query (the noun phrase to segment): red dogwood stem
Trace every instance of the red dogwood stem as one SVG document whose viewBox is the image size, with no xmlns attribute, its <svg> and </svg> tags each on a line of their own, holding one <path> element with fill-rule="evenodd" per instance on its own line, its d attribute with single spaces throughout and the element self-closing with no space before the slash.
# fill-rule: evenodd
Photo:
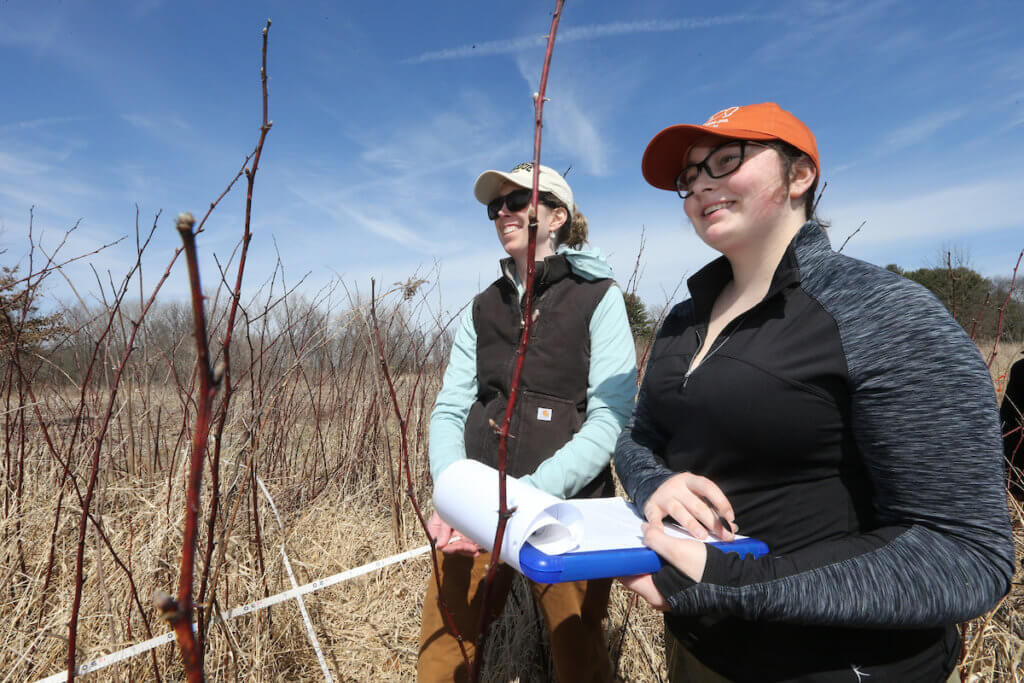
<svg viewBox="0 0 1024 683">
<path fill-rule="evenodd" d="M 473 680 L 478 681 L 479 677 L 490 619 L 490 606 L 493 582 L 497 569 L 507 521 L 513 512 L 508 509 L 506 479 L 507 443 L 511 419 L 515 408 L 526 353 L 528 349 L 533 320 L 533 301 L 539 184 L 541 148 L 542 116 L 546 87 L 558 24 L 561 16 L 564 0 L 556 0 L 556 6 L 553 14 L 538 91 L 534 94 L 535 120 L 532 191 L 529 213 L 527 268 L 524 299 L 522 307 L 523 323 L 522 335 L 516 353 L 516 359 L 504 419 L 500 429 L 498 450 L 499 500 L 498 522 L 491 557 L 491 562 L 484 580 L 484 594 L 473 669 Z"/>
<path fill-rule="evenodd" d="M 1013 271 L 1009 288 L 1005 299 L 999 310 L 999 315 L 997 325 L 996 336 L 992 351 L 987 361 L 987 365 L 990 369 L 998 353 L 998 347 L 1002 331 L 1004 313 L 1015 289 L 1017 273 L 1022 259 L 1024 256 L 1024 250 L 1022 250 L 1019 255 Z"/>
</svg>

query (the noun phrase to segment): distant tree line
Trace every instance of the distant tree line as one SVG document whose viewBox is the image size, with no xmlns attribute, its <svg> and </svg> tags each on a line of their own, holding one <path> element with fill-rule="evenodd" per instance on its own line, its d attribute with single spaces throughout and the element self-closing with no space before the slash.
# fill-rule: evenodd
<svg viewBox="0 0 1024 683">
<path fill-rule="evenodd" d="M 1002 312 L 1001 340 L 1024 341 L 1024 272 L 1020 275 L 1011 295 L 1011 278 L 1007 276 L 987 278 L 966 265 L 964 256 L 949 253 L 946 264 L 907 270 L 895 264 L 886 265 L 887 269 L 922 285 L 935 295 L 970 335 L 979 340 L 994 340 L 1000 325 L 1000 308 Z M 628 291 L 624 296 L 628 319 L 635 341 L 647 340 L 656 331 L 657 321 L 637 294 Z"/>
<path fill-rule="evenodd" d="M 376 362 L 376 345 L 369 331 L 369 303 L 358 298 L 347 306 L 330 305 L 293 293 L 274 302 L 250 303 L 237 321 L 232 343 L 234 374 L 239 377 L 253 368 L 262 373 L 303 371 L 318 374 L 355 362 L 366 366 L 365 373 L 372 376 Z M 0 266 L 0 310 L 7 320 L 0 320 L 0 354 L 7 361 L 16 348 L 18 362 L 25 371 L 43 381 L 64 378 L 79 384 L 91 365 L 108 366 L 124 353 L 131 322 L 140 318 L 140 305 L 126 303 L 118 312 L 113 325 L 108 325 L 109 309 L 104 303 L 66 305 L 47 315 L 37 310 L 30 286 L 18 278 L 17 269 Z M 144 317 L 129 372 L 173 384 L 190 384 L 195 363 L 191 308 L 183 301 L 157 302 Z M 415 373 L 421 368 L 442 367 L 455 336 L 452 321 L 436 320 L 417 309 L 415 302 L 393 296 L 377 304 L 384 347 L 390 349 L 389 365 L 394 374 Z M 210 338 L 220 340 L 225 334 L 226 297 L 206 302 Z M 101 349 L 101 361 L 92 360 L 97 347 Z"/>
<path fill-rule="evenodd" d="M 243 367 L 252 362 L 273 365 L 298 357 L 306 369 L 346 363 L 372 349 L 365 324 L 366 302 L 358 302 L 342 310 L 325 310 L 319 305 L 293 293 L 268 310 L 259 311 L 247 328 L 235 334 L 233 358 Z M 87 353 L 95 343 L 105 316 L 101 305 L 92 310 L 80 305 L 41 315 L 15 268 L 0 267 L 0 308 L 8 322 L 0 321 L 0 352 L 8 358 L 16 343 L 19 355 L 32 366 L 44 351 L 53 369 L 76 381 L 88 362 Z M 1002 306 L 1002 340 L 1024 341 L 1024 288 L 1020 282 L 1008 300 L 1010 277 L 986 278 L 968 266 L 953 260 L 947 264 L 908 270 L 892 263 L 885 268 L 926 287 L 941 301 L 968 333 L 983 341 L 995 338 Z M 146 318 L 138 343 L 145 347 L 142 355 L 156 361 L 149 372 L 169 372 L 180 381 L 189 381 L 195 354 L 190 343 L 191 315 L 188 306 L 180 301 L 157 304 Z M 443 364 L 452 343 L 453 326 L 423 325 L 405 301 L 383 306 L 382 333 L 391 339 L 395 355 L 391 360 L 394 372 L 411 372 L 421 364 Z M 634 291 L 623 294 L 631 331 L 636 341 L 647 342 L 656 329 L 658 320 Z M 123 346 L 124 324 L 139 312 L 128 306 L 106 343 L 107 351 L 115 353 Z M 223 335 L 222 302 L 209 310 L 212 335 Z"/>
<path fill-rule="evenodd" d="M 1006 302 L 1002 317 L 1002 340 L 1024 341 L 1024 290 L 1019 279 L 1008 301 L 1007 296 L 1010 291 L 1011 277 L 987 278 L 956 259 L 949 259 L 947 264 L 913 270 L 906 270 L 895 264 L 886 265 L 887 269 L 922 285 L 932 292 L 943 304 L 966 331 L 977 339 L 995 339 L 999 326 L 1000 310 Z"/>
</svg>

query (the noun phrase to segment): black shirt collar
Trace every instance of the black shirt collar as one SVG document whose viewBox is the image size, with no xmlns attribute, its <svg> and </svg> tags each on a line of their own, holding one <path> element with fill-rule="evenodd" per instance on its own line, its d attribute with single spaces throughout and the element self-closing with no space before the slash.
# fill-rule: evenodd
<svg viewBox="0 0 1024 683">
<path fill-rule="evenodd" d="M 764 299 L 770 298 L 787 287 L 798 285 L 801 280 L 799 260 L 803 254 L 830 248 L 828 237 L 822 228 L 813 221 L 807 221 L 798 232 L 785 251 L 773 275 L 772 282 Z M 689 278 L 687 282 L 698 320 L 707 320 L 710 316 L 711 308 L 718 295 L 733 276 L 731 266 L 727 258 L 722 256 L 709 263 Z"/>
</svg>

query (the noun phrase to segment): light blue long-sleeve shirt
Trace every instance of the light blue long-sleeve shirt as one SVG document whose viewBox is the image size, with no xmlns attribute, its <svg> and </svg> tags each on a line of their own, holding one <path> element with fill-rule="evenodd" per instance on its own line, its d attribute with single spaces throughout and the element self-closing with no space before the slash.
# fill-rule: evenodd
<svg viewBox="0 0 1024 683">
<path fill-rule="evenodd" d="M 591 354 L 588 377 L 587 408 L 584 423 L 572 439 L 539 466 L 536 471 L 520 480 L 560 498 L 570 497 L 592 480 L 608 465 L 616 440 L 632 411 L 636 392 L 636 355 L 622 294 L 618 287 L 609 288 L 595 309 L 589 324 Z M 444 469 L 453 462 L 467 457 L 464 436 L 465 422 L 478 394 L 476 355 L 477 341 L 471 306 L 463 316 L 456 334 L 441 389 L 437 396 L 430 420 L 429 456 L 431 473 L 435 481 Z M 562 246 L 557 253 L 564 255 L 575 273 L 589 280 L 611 277 L 612 271 L 599 250 L 576 250 Z M 513 279 L 522 297 L 525 288 L 513 274 Z"/>
</svg>

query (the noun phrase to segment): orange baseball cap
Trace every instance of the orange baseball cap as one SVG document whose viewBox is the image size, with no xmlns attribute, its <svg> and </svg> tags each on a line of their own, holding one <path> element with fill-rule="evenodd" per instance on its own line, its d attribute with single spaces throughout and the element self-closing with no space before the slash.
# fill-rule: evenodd
<svg viewBox="0 0 1024 683">
<path fill-rule="evenodd" d="M 675 181 L 682 170 L 687 152 L 697 139 L 708 135 L 725 138 L 760 140 L 781 140 L 795 147 L 809 156 L 820 172 L 819 159 L 815 137 L 808 127 L 791 113 L 781 108 L 778 104 L 769 102 L 724 109 L 714 114 L 702 125 L 679 124 L 662 129 L 649 143 L 642 158 L 642 173 L 647 182 L 656 188 L 676 191 Z"/>
</svg>

